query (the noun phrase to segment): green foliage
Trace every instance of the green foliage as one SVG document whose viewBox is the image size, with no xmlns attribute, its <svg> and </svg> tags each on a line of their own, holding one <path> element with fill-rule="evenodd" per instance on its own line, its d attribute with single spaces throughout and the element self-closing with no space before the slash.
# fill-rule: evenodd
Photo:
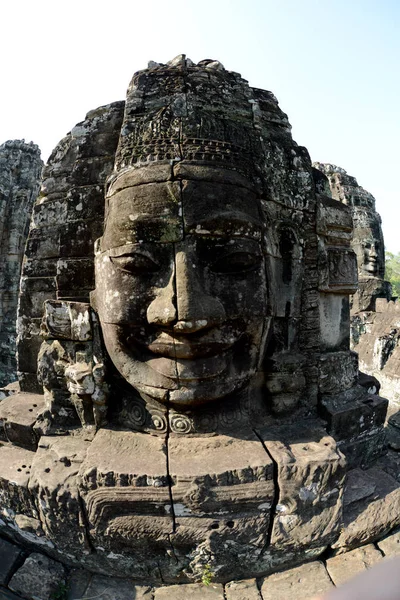
<svg viewBox="0 0 400 600">
<path fill-rule="evenodd" d="M 208 563 L 206 564 L 205 564 L 203 569 L 201 581 L 202 581 L 203 585 L 208 586 L 210 585 L 213 579 L 213 572 L 210 564 Z"/>
<path fill-rule="evenodd" d="M 68 587 L 66 583 L 64 582 L 60 582 L 57 587 L 57 589 L 53 592 L 51 596 L 51 600 L 65 600 L 67 599 Z"/>
<path fill-rule="evenodd" d="M 385 279 L 391 283 L 393 290 L 393 296 L 400 296 L 400 253 L 394 254 L 390 252 L 386 252 L 385 271 Z"/>
</svg>

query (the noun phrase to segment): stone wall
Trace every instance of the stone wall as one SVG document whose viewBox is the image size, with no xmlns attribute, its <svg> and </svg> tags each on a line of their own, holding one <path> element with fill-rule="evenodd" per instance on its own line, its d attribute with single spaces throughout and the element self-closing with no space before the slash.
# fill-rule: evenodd
<svg viewBox="0 0 400 600">
<path fill-rule="evenodd" d="M 16 333 L 16 320 L 19 284 L 21 267 L 33 204 L 36 198 L 39 188 L 39 180 L 43 162 L 40 158 L 40 151 L 37 145 L 18 140 L 4 142 L 0 147 L 0 385 L 6 385 L 16 379 L 15 341 Z"/>
</svg>

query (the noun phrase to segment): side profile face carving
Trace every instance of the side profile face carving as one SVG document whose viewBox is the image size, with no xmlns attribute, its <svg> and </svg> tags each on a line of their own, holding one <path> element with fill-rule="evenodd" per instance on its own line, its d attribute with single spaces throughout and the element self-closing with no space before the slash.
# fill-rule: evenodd
<svg viewBox="0 0 400 600">
<path fill-rule="evenodd" d="M 379 268 L 379 242 L 372 240 L 366 240 L 362 245 L 363 250 L 362 263 L 361 261 L 362 268 L 366 273 L 370 275 L 377 276 Z"/>
<path fill-rule="evenodd" d="M 196 406 L 228 395 L 247 384 L 257 370 L 262 359 L 270 322 L 267 312 L 268 301 L 266 267 L 263 246 L 264 223 L 257 195 L 246 180 L 232 172 L 229 183 L 222 183 L 216 168 L 197 167 L 193 179 L 188 165 L 184 180 L 158 181 L 151 167 L 126 170 L 111 183 L 107 195 L 108 208 L 104 233 L 96 248 L 96 287 L 95 300 L 107 350 L 114 364 L 125 379 L 140 392 L 161 402 L 183 407 Z"/>
</svg>

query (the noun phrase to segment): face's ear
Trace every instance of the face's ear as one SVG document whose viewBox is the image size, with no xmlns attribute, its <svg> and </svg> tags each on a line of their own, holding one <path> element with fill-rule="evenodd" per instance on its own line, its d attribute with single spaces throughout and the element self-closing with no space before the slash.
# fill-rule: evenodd
<svg viewBox="0 0 400 600">
<path fill-rule="evenodd" d="M 99 238 L 94 241 L 94 257 L 98 256 L 101 252 L 102 237 Z M 97 312 L 97 311 L 97 310 L 96 289 L 90 292 L 90 304 L 93 309 Z"/>
<path fill-rule="evenodd" d="M 94 254 L 95 256 L 99 254 L 101 251 L 102 240 L 103 238 L 101 237 L 97 239 L 96 239 L 94 243 Z"/>
<path fill-rule="evenodd" d="M 93 309 L 93 310 L 97 312 L 97 305 L 96 290 L 94 290 L 90 292 L 90 304 Z"/>
</svg>

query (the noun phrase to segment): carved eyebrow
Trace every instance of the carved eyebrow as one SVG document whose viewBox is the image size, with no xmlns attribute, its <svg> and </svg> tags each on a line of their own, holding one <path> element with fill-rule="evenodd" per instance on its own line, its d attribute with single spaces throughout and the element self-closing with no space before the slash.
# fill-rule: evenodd
<svg viewBox="0 0 400 600">
<path fill-rule="evenodd" d="M 230 236 L 234 235 L 255 237 L 259 239 L 265 226 L 262 222 L 247 215 L 239 215 L 236 213 L 227 213 L 223 214 L 219 213 L 218 215 L 207 215 L 206 217 L 186 222 L 184 228 L 186 233 L 197 233 L 205 235 L 217 235 Z"/>
</svg>

